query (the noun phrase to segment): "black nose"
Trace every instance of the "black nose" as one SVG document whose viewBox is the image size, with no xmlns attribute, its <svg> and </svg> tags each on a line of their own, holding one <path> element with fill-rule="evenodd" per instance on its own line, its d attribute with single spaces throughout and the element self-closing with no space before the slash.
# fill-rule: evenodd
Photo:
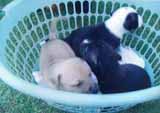
<svg viewBox="0 0 160 113">
<path fill-rule="evenodd" d="M 138 23 L 139 25 L 138 18 L 138 14 L 136 13 L 129 13 L 126 18 L 124 24 L 124 28 L 127 30 L 131 31 L 132 30 L 136 30 L 134 29 L 138 28 Z"/>
<path fill-rule="evenodd" d="M 91 89 L 89 89 L 92 94 L 97 94 L 99 92 L 99 88 L 96 86 L 92 87 L 89 88 Z"/>
</svg>

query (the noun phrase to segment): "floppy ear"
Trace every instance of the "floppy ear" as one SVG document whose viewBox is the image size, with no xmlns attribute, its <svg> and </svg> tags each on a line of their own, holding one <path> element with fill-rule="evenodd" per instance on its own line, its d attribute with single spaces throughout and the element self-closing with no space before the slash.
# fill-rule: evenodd
<svg viewBox="0 0 160 113">
<path fill-rule="evenodd" d="M 99 54 L 96 48 L 95 49 L 91 47 L 87 47 L 89 48 L 86 48 L 86 52 L 85 50 L 82 57 L 91 65 L 95 65 L 94 66 L 98 65 L 98 56 Z"/>
<path fill-rule="evenodd" d="M 62 74 L 58 74 L 57 79 L 57 89 L 60 90 L 62 86 L 61 80 Z"/>
<path fill-rule="evenodd" d="M 91 60 L 96 66 L 98 63 L 98 55 L 93 53 L 91 53 Z"/>
</svg>

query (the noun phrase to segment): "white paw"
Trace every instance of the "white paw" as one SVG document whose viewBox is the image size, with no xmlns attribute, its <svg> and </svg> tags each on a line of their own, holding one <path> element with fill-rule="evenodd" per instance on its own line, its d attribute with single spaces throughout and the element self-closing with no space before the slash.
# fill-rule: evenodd
<svg viewBox="0 0 160 113">
<path fill-rule="evenodd" d="M 39 71 L 36 71 L 32 73 L 32 74 L 34 78 L 37 83 L 40 83 L 41 79 L 42 81 L 42 76 L 41 76 Z"/>
</svg>

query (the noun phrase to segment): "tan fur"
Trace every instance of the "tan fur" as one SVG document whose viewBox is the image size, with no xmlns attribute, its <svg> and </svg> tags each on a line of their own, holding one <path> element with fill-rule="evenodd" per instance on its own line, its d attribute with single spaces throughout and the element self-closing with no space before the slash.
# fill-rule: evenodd
<svg viewBox="0 0 160 113">
<path fill-rule="evenodd" d="M 45 72 L 49 70 L 47 69 L 54 64 L 62 60 L 64 60 L 70 58 L 75 57 L 75 55 L 71 48 L 63 41 L 58 39 L 54 39 L 50 41 L 49 41 L 45 44 L 42 46 L 40 54 L 40 67 L 41 73 L 42 75 L 46 75 Z"/>
<path fill-rule="evenodd" d="M 40 57 L 40 74 L 42 77 L 42 81 L 41 79 L 40 84 L 51 88 L 56 89 L 67 91 L 83 93 L 91 93 L 91 88 L 96 88 L 99 86 L 98 85 L 92 77 L 92 72 L 88 64 L 83 60 L 79 58 L 77 58 L 72 50 L 66 43 L 61 40 L 56 39 L 48 42 L 42 46 Z M 81 82 L 83 83 L 79 86 L 76 85 Z M 58 80 L 58 77 L 60 77 L 60 80 Z"/>
<path fill-rule="evenodd" d="M 86 93 L 91 93 L 91 87 L 92 89 L 94 88 L 98 89 L 98 85 L 96 80 L 95 82 L 95 76 L 92 72 L 89 66 L 85 61 L 81 59 L 76 57 L 75 54 L 69 45 L 63 41 L 59 39 L 56 39 L 55 27 L 55 23 L 57 20 L 54 22 L 52 22 L 51 27 L 51 32 L 49 36 L 49 38 L 50 40 L 44 44 L 42 46 L 40 54 L 40 73 L 38 73 L 41 79 L 38 84 L 42 84 L 44 86 L 59 90 L 69 91 L 73 92 Z M 79 87 L 78 84 L 81 82 L 82 83 Z"/>
<path fill-rule="evenodd" d="M 98 87 L 94 80 L 92 79 L 91 74 L 92 73 L 90 68 L 88 64 L 84 61 L 79 58 L 74 57 L 76 58 L 71 58 L 53 65 L 48 69 L 48 74 L 46 78 L 45 76 L 45 81 L 48 85 L 50 88 L 63 90 L 66 91 L 82 93 L 90 93 L 90 87 Z M 81 86 L 77 86 L 77 83 L 78 85 L 81 80 L 83 82 Z M 62 76 L 60 78 L 60 85 L 58 82 L 58 76 Z"/>
</svg>

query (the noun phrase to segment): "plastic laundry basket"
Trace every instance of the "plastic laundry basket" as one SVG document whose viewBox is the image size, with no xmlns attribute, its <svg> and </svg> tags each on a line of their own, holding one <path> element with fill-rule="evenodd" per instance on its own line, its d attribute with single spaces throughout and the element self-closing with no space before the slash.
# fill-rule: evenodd
<svg viewBox="0 0 160 113">
<path fill-rule="evenodd" d="M 97 113 L 99 112 L 104 113 L 108 113 L 115 112 L 126 109 L 140 103 L 151 100 L 160 98 L 160 15 L 157 15 L 160 13 L 160 9 L 158 0 L 90 0 L 86 1 L 82 0 L 79 1 L 75 0 L 15 0 L 1 11 L 2 16 L 0 23 L 0 78 L 6 83 L 12 87 L 24 93 L 41 99 L 47 102 L 57 108 L 67 111 L 75 113 Z M 60 38 L 65 38 L 72 30 L 85 25 L 95 24 L 109 18 L 111 13 L 118 8 L 125 6 L 131 6 L 137 9 L 139 13 L 143 16 L 144 26 L 133 32 L 133 34 L 125 34 L 122 43 L 127 46 L 129 46 L 135 50 L 141 56 L 145 59 L 146 63 L 146 70 L 150 75 L 153 83 L 153 87 L 148 89 L 133 92 L 116 94 L 100 95 L 95 95 L 79 94 L 60 91 L 56 91 L 46 88 L 41 87 L 35 84 L 32 75 L 32 70 L 35 64 L 38 60 L 40 47 L 39 43 L 43 39 L 49 34 L 50 28 L 49 26 L 51 21 L 56 17 L 60 18 L 64 16 L 68 19 L 64 21 L 59 21 L 57 24 L 57 36 Z"/>
</svg>

